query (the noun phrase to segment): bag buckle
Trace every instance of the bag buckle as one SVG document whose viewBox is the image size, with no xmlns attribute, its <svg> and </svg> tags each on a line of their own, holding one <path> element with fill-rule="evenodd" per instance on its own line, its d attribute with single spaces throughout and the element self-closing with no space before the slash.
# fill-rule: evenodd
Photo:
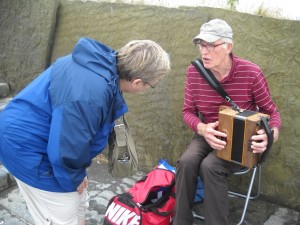
<svg viewBox="0 0 300 225">
<path fill-rule="evenodd" d="M 116 144 L 120 147 L 126 146 L 127 145 L 126 136 L 126 127 L 124 123 L 120 123 L 122 124 L 118 124 L 114 126 L 114 128 L 116 136 Z"/>
</svg>

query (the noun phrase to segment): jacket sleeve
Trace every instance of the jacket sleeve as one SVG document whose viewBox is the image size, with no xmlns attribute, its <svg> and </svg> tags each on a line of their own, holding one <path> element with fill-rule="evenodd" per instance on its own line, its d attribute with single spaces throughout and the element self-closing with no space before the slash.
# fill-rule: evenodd
<svg viewBox="0 0 300 225">
<path fill-rule="evenodd" d="M 90 147 L 93 142 L 93 138 L 100 127 L 107 114 L 107 106 L 108 102 L 102 101 L 101 105 L 84 101 L 75 101 L 56 107 L 53 111 L 48 146 L 47 152 L 52 165 L 55 178 L 61 187 L 68 192 L 75 191 L 86 175 L 86 169 L 91 163 L 92 158 L 90 154 Z"/>
</svg>

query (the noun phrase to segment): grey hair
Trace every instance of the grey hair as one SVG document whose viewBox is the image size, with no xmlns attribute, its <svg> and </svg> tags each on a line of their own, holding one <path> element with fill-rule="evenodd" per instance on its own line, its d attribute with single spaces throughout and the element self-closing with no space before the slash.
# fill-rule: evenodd
<svg viewBox="0 0 300 225">
<path fill-rule="evenodd" d="M 228 38 L 221 38 L 222 42 L 223 40 L 225 44 L 224 43 L 223 48 L 227 48 L 228 44 L 229 43 L 233 45 L 233 43 L 232 39 Z M 229 52 L 232 53 L 232 52 L 233 51 Z"/>
<path fill-rule="evenodd" d="M 128 43 L 118 51 L 117 60 L 117 66 L 120 79 L 124 79 L 130 81 L 134 79 L 140 79 L 144 82 L 149 84 L 149 83 L 158 81 L 162 77 L 166 75 L 170 70 L 170 60 L 168 55 L 162 48 L 162 47 L 155 42 L 150 40 L 135 40 Z"/>
<path fill-rule="evenodd" d="M 229 43 L 233 44 L 233 40 L 232 39 L 223 37 L 222 39 L 221 37 L 221 40 L 227 43 Z"/>
</svg>

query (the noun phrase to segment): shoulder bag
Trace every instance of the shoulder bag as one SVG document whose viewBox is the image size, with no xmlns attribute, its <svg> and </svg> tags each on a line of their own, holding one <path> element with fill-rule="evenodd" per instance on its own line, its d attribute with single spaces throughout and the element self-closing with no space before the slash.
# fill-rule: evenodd
<svg viewBox="0 0 300 225">
<path fill-rule="evenodd" d="M 115 126 L 111 133 L 109 138 L 108 169 L 112 176 L 117 177 L 125 177 L 133 175 L 137 172 L 138 162 L 137 154 L 134 142 L 124 115 L 115 121 Z"/>
</svg>

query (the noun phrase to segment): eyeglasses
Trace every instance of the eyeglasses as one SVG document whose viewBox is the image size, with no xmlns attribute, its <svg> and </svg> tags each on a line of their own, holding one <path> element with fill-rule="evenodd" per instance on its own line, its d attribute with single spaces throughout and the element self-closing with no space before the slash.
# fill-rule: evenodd
<svg viewBox="0 0 300 225">
<path fill-rule="evenodd" d="M 216 47 L 220 46 L 221 45 L 225 44 L 225 42 L 217 44 L 205 43 L 198 41 L 200 42 L 198 42 L 195 44 L 199 46 L 201 51 L 205 48 L 210 52 L 210 51 L 214 51 Z"/>
</svg>

